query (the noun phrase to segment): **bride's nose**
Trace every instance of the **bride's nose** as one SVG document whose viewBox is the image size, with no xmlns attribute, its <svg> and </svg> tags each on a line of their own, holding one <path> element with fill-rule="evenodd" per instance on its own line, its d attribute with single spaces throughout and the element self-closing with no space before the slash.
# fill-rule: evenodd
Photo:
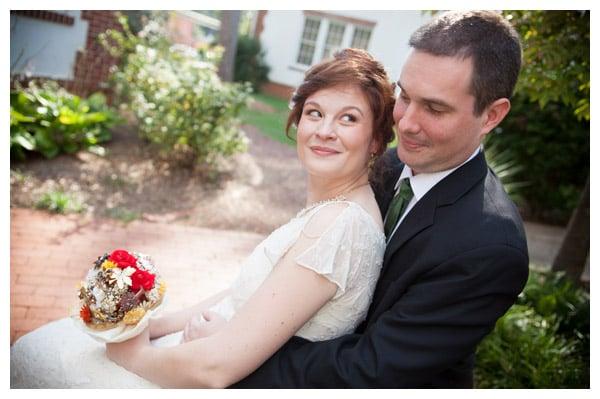
<svg viewBox="0 0 600 399">
<path fill-rule="evenodd" d="M 325 120 L 323 120 L 317 128 L 315 133 L 317 137 L 323 140 L 331 140 L 337 138 L 335 123 Z"/>
</svg>

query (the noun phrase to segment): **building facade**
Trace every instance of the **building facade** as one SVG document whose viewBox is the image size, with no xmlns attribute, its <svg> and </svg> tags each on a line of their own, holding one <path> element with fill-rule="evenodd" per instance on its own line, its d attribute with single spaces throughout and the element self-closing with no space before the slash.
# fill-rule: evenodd
<svg viewBox="0 0 600 399">
<path fill-rule="evenodd" d="M 34 78 L 38 78 L 55 80 L 68 90 L 80 95 L 86 96 L 96 91 L 103 91 L 109 95 L 107 83 L 110 67 L 117 62 L 98 42 L 98 35 L 108 29 L 120 29 L 115 12 L 98 10 L 85 11 L 73 10 L 12 10 L 10 17 L 11 34 L 10 39 L 10 65 L 11 80 L 25 81 Z"/>
<path fill-rule="evenodd" d="M 399 76 L 402 65 L 409 51 L 408 40 L 413 31 L 432 17 L 421 11 L 313 11 L 303 10 L 281 11 L 258 11 L 255 34 L 259 39 L 266 53 L 266 62 L 271 68 L 269 83 L 264 86 L 263 91 L 288 99 L 296 86 L 302 82 L 304 74 L 310 66 L 332 55 L 337 50 L 348 47 L 362 48 L 368 51 L 384 65 L 391 79 L 396 80 Z"/>
</svg>

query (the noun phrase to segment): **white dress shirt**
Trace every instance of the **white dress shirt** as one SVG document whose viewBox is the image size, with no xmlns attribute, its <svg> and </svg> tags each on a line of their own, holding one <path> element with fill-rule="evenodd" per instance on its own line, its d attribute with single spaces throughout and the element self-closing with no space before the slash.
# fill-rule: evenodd
<svg viewBox="0 0 600 399">
<path fill-rule="evenodd" d="M 431 173 L 421 173 L 417 175 L 413 175 L 412 169 L 408 165 L 404 165 L 403 169 L 400 176 L 395 185 L 395 193 L 396 195 L 401 185 L 402 179 L 409 178 L 410 184 L 414 195 L 408 204 L 402 215 L 400 217 L 391 233 L 387 239 L 388 244 L 405 217 L 420 199 L 432 188 L 438 183 L 454 171 L 475 157 L 479 152 L 483 150 L 483 146 L 479 146 L 469 158 L 459 165 L 453 168 L 447 170 Z M 385 224 L 387 217 L 387 213 L 383 223 Z"/>
</svg>

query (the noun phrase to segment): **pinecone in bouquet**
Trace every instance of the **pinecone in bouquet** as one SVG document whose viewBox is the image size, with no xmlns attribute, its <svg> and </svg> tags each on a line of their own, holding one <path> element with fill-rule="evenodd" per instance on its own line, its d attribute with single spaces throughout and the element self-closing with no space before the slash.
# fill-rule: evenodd
<svg viewBox="0 0 600 399">
<path fill-rule="evenodd" d="M 98 331 L 111 329 L 117 326 L 132 326 L 137 324 L 147 313 L 162 303 L 165 293 L 166 285 L 149 257 L 143 254 L 119 249 L 101 256 L 94 262 L 94 266 L 89 270 L 79 289 L 80 308 L 79 316 L 87 328 Z"/>
</svg>

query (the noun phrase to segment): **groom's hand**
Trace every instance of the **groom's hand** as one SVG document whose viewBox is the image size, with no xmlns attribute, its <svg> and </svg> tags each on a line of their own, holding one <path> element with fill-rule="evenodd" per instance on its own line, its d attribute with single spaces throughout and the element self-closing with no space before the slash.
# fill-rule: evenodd
<svg viewBox="0 0 600 399">
<path fill-rule="evenodd" d="M 183 342 L 188 342 L 200 338 L 206 337 L 213 334 L 224 326 L 223 325 L 228 321 L 217 313 L 210 311 L 206 311 L 202 313 L 202 317 L 197 316 L 193 316 L 184 328 L 183 338 Z"/>
</svg>

